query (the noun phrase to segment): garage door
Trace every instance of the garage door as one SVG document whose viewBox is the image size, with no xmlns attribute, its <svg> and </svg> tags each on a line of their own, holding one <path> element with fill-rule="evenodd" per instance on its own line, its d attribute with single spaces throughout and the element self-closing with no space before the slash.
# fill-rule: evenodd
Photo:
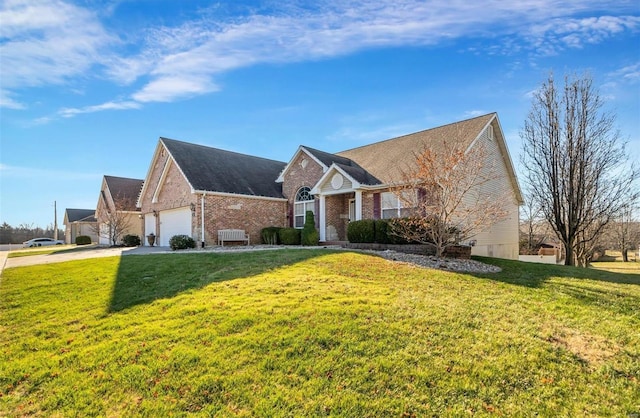
<svg viewBox="0 0 640 418">
<path fill-rule="evenodd" d="M 173 210 L 160 211 L 159 215 L 160 225 L 160 234 L 159 238 L 161 246 L 169 246 L 169 241 L 172 236 L 177 235 L 185 235 L 190 236 L 192 235 L 191 226 L 191 211 L 189 207 L 178 209 Z"/>
</svg>

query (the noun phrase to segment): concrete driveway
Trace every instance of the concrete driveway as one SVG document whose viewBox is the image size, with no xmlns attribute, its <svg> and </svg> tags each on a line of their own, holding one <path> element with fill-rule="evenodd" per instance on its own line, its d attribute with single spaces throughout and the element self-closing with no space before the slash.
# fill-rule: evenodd
<svg viewBox="0 0 640 418">
<path fill-rule="evenodd" d="M 11 258 L 7 258 L 9 251 L 0 251 L 0 274 L 6 268 L 19 267 L 33 265 L 55 263 L 82 259 L 106 257 L 126 255 L 144 254 L 172 252 L 169 247 L 134 247 L 104 248 L 100 247 L 83 249 L 71 251 L 62 251 L 58 253 Z"/>
</svg>

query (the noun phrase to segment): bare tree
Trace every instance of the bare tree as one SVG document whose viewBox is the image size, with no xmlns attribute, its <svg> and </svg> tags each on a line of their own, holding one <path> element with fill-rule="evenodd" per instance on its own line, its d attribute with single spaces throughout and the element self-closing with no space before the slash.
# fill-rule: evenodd
<svg viewBox="0 0 640 418">
<path fill-rule="evenodd" d="M 429 148 L 415 155 L 415 163 L 403 172 L 401 181 L 392 187 L 409 216 L 390 223 L 391 233 L 411 241 L 432 245 L 436 250 L 436 256 L 441 257 L 447 247 L 464 241 L 488 229 L 495 223 L 506 218 L 507 214 L 504 208 L 504 197 L 486 191 L 501 177 L 489 160 L 486 145 L 481 140 L 468 151 L 459 144 L 446 142 L 437 150 Z"/>
<path fill-rule="evenodd" d="M 565 253 L 565 264 L 586 266 L 591 256 L 591 251 L 603 229 L 620 211 L 624 204 L 623 197 L 631 188 L 638 173 L 637 168 L 629 165 L 619 133 L 614 127 L 615 116 L 603 110 L 603 102 L 590 77 L 566 77 L 564 90 L 558 91 L 552 75 L 534 94 L 531 108 L 521 134 L 524 144 L 522 159 L 526 181 L 531 192 L 531 196 L 541 208 L 544 216 L 564 245 Z"/>
<path fill-rule="evenodd" d="M 609 239 L 605 241 L 613 249 L 619 250 L 622 255 L 623 262 L 628 262 L 628 251 L 636 249 L 640 244 L 640 221 L 634 219 L 634 202 L 629 202 L 611 224 L 607 234 Z"/>
<path fill-rule="evenodd" d="M 542 211 L 537 202 L 530 197 L 530 193 L 528 190 L 525 194 L 524 204 L 521 206 L 520 213 L 520 227 L 521 241 L 520 248 L 521 254 L 535 254 L 535 253 L 545 237 L 540 232 L 540 222 L 542 214 Z"/>
<path fill-rule="evenodd" d="M 132 220 L 130 208 L 135 206 L 135 200 L 132 198 L 116 196 L 113 202 L 107 203 L 106 198 L 100 200 L 96 213 L 97 217 L 97 224 L 94 228 L 94 232 L 99 236 L 107 238 L 112 245 L 116 245 L 119 243 L 126 232 L 131 226 Z"/>
</svg>

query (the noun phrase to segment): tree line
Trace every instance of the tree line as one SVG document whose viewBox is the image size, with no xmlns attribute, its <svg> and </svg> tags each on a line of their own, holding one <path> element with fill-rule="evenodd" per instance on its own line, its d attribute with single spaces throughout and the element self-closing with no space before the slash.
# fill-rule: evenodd
<svg viewBox="0 0 640 418">
<path fill-rule="evenodd" d="M 53 224 L 49 225 L 45 228 L 38 227 L 32 224 L 21 224 L 16 227 L 11 226 L 5 221 L 0 227 L 0 244 L 20 244 L 31 239 L 44 237 L 49 238 L 54 238 L 54 228 Z M 63 229 L 58 229 L 58 239 L 64 240 L 65 233 Z"/>
</svg>

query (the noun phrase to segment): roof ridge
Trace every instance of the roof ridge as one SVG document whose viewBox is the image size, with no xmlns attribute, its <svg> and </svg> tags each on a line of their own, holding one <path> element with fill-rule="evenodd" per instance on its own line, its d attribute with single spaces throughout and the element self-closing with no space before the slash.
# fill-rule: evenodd
<svg viewBox="0 0 640 418">
<path fill-rule="evenodd" d="M 489 113 L 462 120 L 453 122 L 414 132 L 374 142 L 356 147 L 340 151 L 335 154 L 341 156 L 340 154 L 359 149 L 391 141 L 421 133 L 427 132 L 432 130 L 444 128 L 448 126 L 469 122 L 475 119 L 483 118 L 492 115 L 496 115 L 498 112 L 491 112 Z"/>
<path fill-rule="evenodd" d="M 144 181 L 143 179 L 132 178 L 126 177 L 117 176 L 109 175 L 104 175 L 105 178 L 122 179 L 127 180 Z"/>
<path fill-rule="evenodd" d="M 249 157 L 257 159 L 279 163 L 285 163 L 282 161 L 276 160 L 269 158 L 262 157 L 230 150 L 199 144 L 164 137 L 160 137 L 160 141 L 166 141 L 175 142 L 189 146 L 195 147 L 199 147 L 223 152 L 236 155 L 245 157 Z"/>
</svg>

